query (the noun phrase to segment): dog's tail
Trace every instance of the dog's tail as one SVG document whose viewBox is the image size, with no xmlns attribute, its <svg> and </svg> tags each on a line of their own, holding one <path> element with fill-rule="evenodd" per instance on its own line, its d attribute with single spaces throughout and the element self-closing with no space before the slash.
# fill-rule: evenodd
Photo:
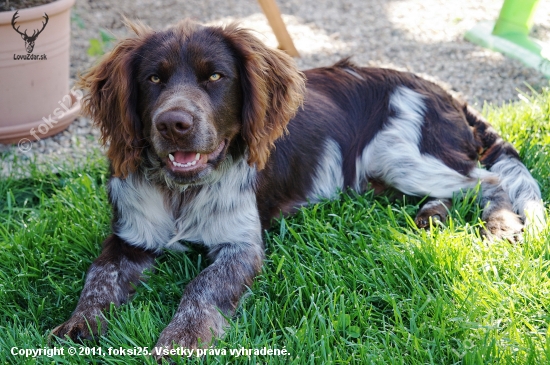
<svg viewBox="0 0 550 365">
<path fill-rule="evenodd" d="M 525 225 L 533 227 L 535 231 L 539 231 L 545 227 L 545 211 L 542 201 L 539 186 L 526 167 L 520 160 L 519 154 L 511 144 L 503 140 L 491 125 L 476 111 L 468 106 L 464 106 L 464 110 L 468 123 L 474 130 L 474 134 L 477 139 L 481 141 L 483 150 L 480 155 L 480 162 L 485 168 L 499 176 L 500 185 L 508 194 L 516 213 L 520 215 L 523 220 Z"/>
</svg>

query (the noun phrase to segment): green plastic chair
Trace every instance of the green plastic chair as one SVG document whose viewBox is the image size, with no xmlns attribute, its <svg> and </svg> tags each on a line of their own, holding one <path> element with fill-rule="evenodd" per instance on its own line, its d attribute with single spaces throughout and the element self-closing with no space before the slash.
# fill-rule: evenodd
<svg viewBox="0 0 550 365">
<path fill-rule="evenodd" d="M 525 64 L 538 70 L 546 76 L 550 78 L 550 45 L 541 42 L 528 36 L 532 27 L 535 10 L 540 0 L 505 0 L 499 16 L 496 22 L 484 21 L 479 23 L 465 34 L 465 39 L 482 46 L 502 53 L 509 57 L 518 59 Z"/>
</svg>

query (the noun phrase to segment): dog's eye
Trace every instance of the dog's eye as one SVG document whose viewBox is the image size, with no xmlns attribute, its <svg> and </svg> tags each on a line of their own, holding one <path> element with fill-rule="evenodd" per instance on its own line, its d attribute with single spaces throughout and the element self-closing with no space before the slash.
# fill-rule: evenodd
<svg viewBox="0 0 550 365">
<path fill-rule="evenodd" d="M 161 80 L 160 79 L 157 75 L 153 75 L 149 78 L 150 80 L 150 81 L 156 84 L 160 83 Z"/>
<path fill-rule="evenodd" d="M 222 76 L 218 73 L 213 73 L 209 78 L 210 81 L 218 81 L 221 77 Z"/>
</svg>

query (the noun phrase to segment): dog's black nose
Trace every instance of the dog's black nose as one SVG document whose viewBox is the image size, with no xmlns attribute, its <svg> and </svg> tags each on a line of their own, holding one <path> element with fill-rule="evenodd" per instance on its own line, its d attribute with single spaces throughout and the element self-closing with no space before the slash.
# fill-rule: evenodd
<svg viewBox="0 0 550 365">
<path fill-rule="evenodd" d="M 185 111 L 178 110 L 176 111 L 169 111 L 162 113 L 159 117 L 156 122 L 156 127 L 163 137 L 170 137 L 174 138 L 182 136 L 189 132 L 193 124 L 193 116 Z"/>
</svg>

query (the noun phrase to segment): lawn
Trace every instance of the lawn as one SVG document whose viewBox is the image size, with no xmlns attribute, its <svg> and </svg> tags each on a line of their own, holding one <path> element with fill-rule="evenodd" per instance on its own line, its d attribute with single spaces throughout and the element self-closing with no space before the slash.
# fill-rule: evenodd
<svg viewBox="0 0 550 365">
<path fill-rule="evenodd" d="M 412 220 L 418 208 L 411 200 L 390 201 L 367 194 L 360 196 L 342 194 L 338 201 L 320 203 L 302 210 L 296 216 L 282 220 L 265 235 L 267 258 L 262 272 L 243 300 L 224 338 L 204 356 L 189 358 L 201 363 L 286 364 L 541 364 L 550 363 L 550 245 L 549 228 L 538 237 L 526 236 L 523 244 L 512 245 L 507 242 L 487 243 L 479 238 L 480 210 L 473 191 L 464 201 L 454 201 L 450 221 L 427 232 L 416 229 Z M 76 304 L 87 269 L 100 250 L 101 243 L 110 231 L 110 208 L 106 197 L 107 163 L 99 153 L 93 153 L 85 167 L 59 167 L 56 174 L 46 172 L 44 166 L 31 165 L 28 177 L 3 179 L 0 184 L 0 363 L 134 364 L 153 363 L 150 358 L 139 355 L 120 355 L 122 349 L 140 351 L 144 346 L 150 350 L 176 309 L 185 286 L 206 264 L 204 252 L 168 253 L 158 259 L 155 273 L 127 305 L 109 310 L 109 333 L 87 348 L 71 343 L 51 343 L 64 351 L 64 355 L 29 357 L 11 354 L 22 349 L 48 348 L 48 332 L 69 317 Z M 525 163 L 541 185 L 544 201 L 550 201 L 550 92 L 549 88 L 541 94 L 523 97 L 518 103 L 497 108 L 486 107 L 484 113 L 503 135 L 517 147 Z M 289 353 L 284 355 L 265 354 L 268 350 Z M 80 354 L 72 356 L 67 353 L 72 346 Z M 245 355 L 242 349 L 251 349 L 251 356 Z M 254 349 L 264 351 L 254 356 Z"/>
</svg>

